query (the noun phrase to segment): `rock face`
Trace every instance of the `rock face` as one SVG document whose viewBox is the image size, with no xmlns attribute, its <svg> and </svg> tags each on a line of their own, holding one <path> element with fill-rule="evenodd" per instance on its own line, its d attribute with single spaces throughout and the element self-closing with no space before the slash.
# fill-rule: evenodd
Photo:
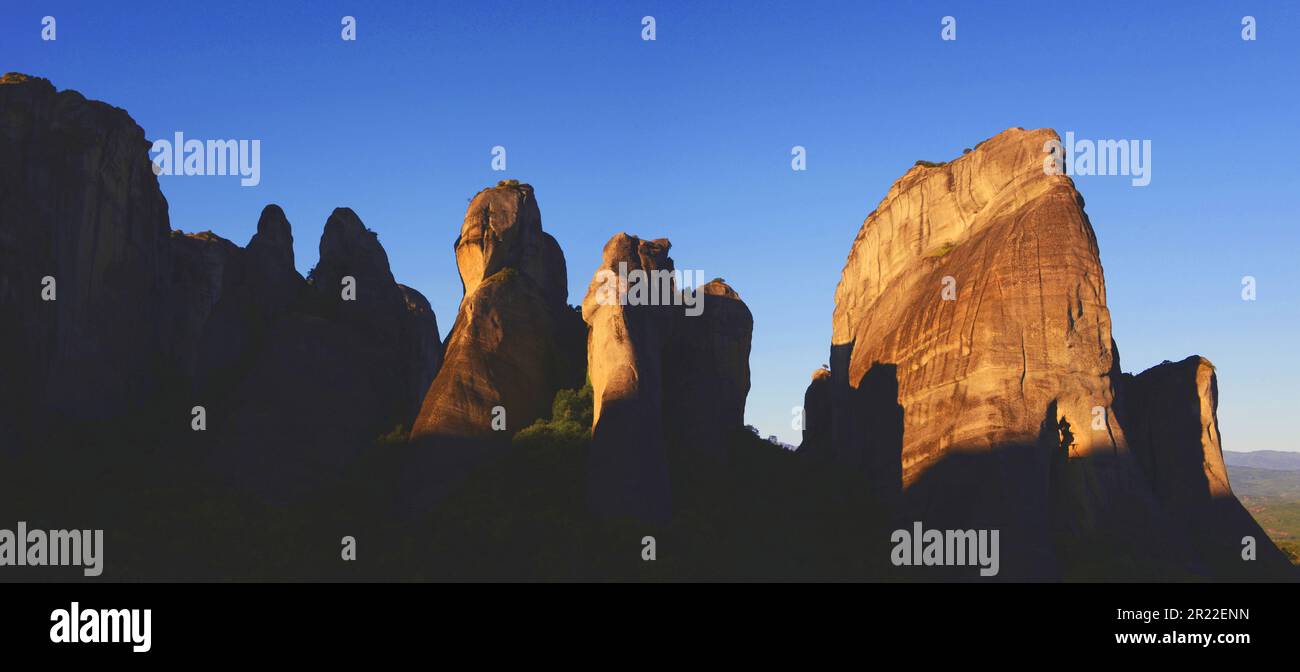
<svg viewBox="0 0 1300 672">
<path fill-rule="evenodd" d="M 174 230 L 169 240 L 173 263 L 167 315 L 172 319 L 169 335 L 171 363 L 194 392 L 224 391 L 247 370 L 261 343 L 278 320 L 301 302 L 308 287 L 294 267 L 291 228 L 279 206 L 267 205 L 260 218 L 258 230 L 245 249 L 211 232 L 187 235 Z"/>
<path fill-rule="evenodd" d="M 375 348 L 371 369 L 386 371 L 399 382 L 385 403 L 395 424 L 409 424 L 417 411 L 425 391 L 441 365 L 442 349 L 439 343 L 436 321 L 428 302 L 418 291 L 397 283 L 390 269 L 388 258 L 375 232 L 368 229 L 350 208 L 336 208 L 328 219 L 320 241 L 320 260 L 308 278 L 323 305 L 326 316 L 345 324 Z"/>
<path fill-rule="evenodd" d="M 1189 537 L 1162 532 L 1187 497 L 1200 500 L 1230 495 L 1218 451 L 1212 373 L 1179 374 L 1199 382 L 1174 383 L 1172 372 L 1152 371 L 1132 381 L 1128 408 L 1116 401 L 1123 393 L 1095 235 L 1071 179 L 1044 171 L 1046 143 L 1058 139 L 1054 131 L 1010 129 L 982 143 L 973 151 L 945 165 L 920 162 L 897 181 L 857 234 L 836 293 L 830 375 L 818 374 L 807 392 L 805 451 L 862 472 L 869 486 L 903 520 L 924 519 L 928 528 L 1001 527 L 1003 538 L 1021 540 L 1004 551 L 1003 568 L 1019 576 L 1052 576 L 1076 560 L 1068 540 L 1104 538 L 1149 561 L 1161 553 L 1155 546 L 1188 545 Z M 1135 428 L 1143 436 L 1135 457 L 1127 434 Z M 1150 390 L 1181 387 L 1179 402 Z M 1178 436 L 1162 433 L 1172 422 L 1186 429 Z M 1213 533 L 1228 540 L 1236 531 L 1218 527 Z"/>
<path fill-rule="evenodd" d="M 0 220 L 0 330 L 0 366 L 6 378 L 0 401 L 15 423 L 45 425 L 104 419 L 135 412 L 161 393 L 159 371 L 166 343 L 161 324 L 171 271 L 167 204 L 152 172 L 143 131 L 124 111 L 69 91 L 57 92 L 47 80 L 10 73 L 0 78 Z M 56 301 L 42 300 L 45 278 L 53 280 Z"/>
<path fill-rule="evenodd" d="M 446 344 L 446 361 L 425 394 L 412 434 L 412 440 L 502 440 L 546 415 L 558 389 L 581 387 L 583 380 L 581 320 L 567 302 L 567 272 L 562 252 L 555 240 L 541 229 L 541 218 L 531 185 L 505 182 L 480 192 L 471 202 L 455 246 L 457 263 L 466 292 Z M 497 407 L 506 413 L 501 420 Z"/>
<path fill-rule="evenodd" d="M 588 348 L 588 373 L 593 389 L 593 426 L 590 459 L 589 497 L 595 512 L 608 516 L 628 516 L 661 523 L 672 517 L 667 448 L 663 425 L 663 357 L 672 337 L 673 317 L 668 306 L 624 305 L 629 287 L 616 277 L 623 263 L 627 273 L 674 270 L 668 252 L 671 245 L 666 239 L 647 241 L 620 232 L 607 242 L 602 253 L 602 260 L 582 304 L 582 315 L 589 327 Z M 614 294 L 607 292 L 613 276 Z"/>
<path fill-rule="evenodd" d="M 1188 510 L 1214 499 L 1232 496 L 1227 469 L 1223 461 L 1217 419 L 1218 394 L 1217 379 L 1213 365 L 1203 357 L 1193 356 L 1177 363 L 1164 363 L 1134 376 L 1126 374 L 1123 378 L 1125 397 L 1126 421 L 1130 442 L 1150 481 L 1157 497 L 1176 510 Z"/>
<path fill-rule="evenodd" d="M 336 208 L 327 220 L 320 242 L 320 259 L 308 278 L 329 307 L 342 319 L 360 328 L 370 330 L 387 337 L 393 337 L 405 308 L 402 292 L 391 272 L 386 252 L 379 243 L 377 234 L 366 227 L 350 208 Z"/>
<path fill-rule="evenodd" d="M 1257 540 L 1258 564 L 1285 567 L 1288 561 L 1233 494 L 1223 458 L 1217 416 L 1218 396 L 1216 368 L 1204 357 L 1193 356 L 1176 363 L 1166 362 L 1135 375 L 1124 374 L 1120 388 L 1127 436 L 1155 494 L 1182 536 L 1193 538 L 1210 573 L 1244 578 L 1253 575 L 1241 560 L 1242 538 L 1249 535 Z"/>
<path fill-rule="evenodd" d="M 247 484 L 280 495 L 297 493 L 301 487 L 340 473 L 383 433 L 411 426 L 423 394 L 441 364 L 442 350 L 435 318 L 427 300 L 420 293 L 395 281 L 377 234 L 366 227 L 352 209 L 338 208 L 329 216 L 320 240 L 320 260 L 301 289 L 297 301 L 272 314 L 271 325 L 264 332 L 216 415 L 228 418 L 212 430 L 212 442 L 224 447 L 224 462 Z M 269 206 L 245 254 L 250 260 L 285 259 L 271 247 L 258 246 L 264 231 L 277 232 L 265 241 L 285 240 L 288 230 L 275 222 L 284 218 Z M 246 311 L 257 303 L 242 293 L 237 302 Z M 278 275 L 265 268 L 255 276 L 273 280 Z M 273 296 L 274 282 L 266 280 L 267 294 Z"/>
<path fill-rule="evenodd" d="M 444 350 L 440 337 L 435 313 L 427 299 L 418 290 L 399 284 L 406 310 L 399 324 L 399 366 L 406 383 L 402 405 L 404 418 L 409 418 L 412 425 L 417 415 L 425 394 L 442 365 Z"/>
<path fill-rule="evenodd" d="M 812 374 L 810 383 L 805 393 L 803 407 L 802 441 L 798 449 L 800 454 L 815 458 L 828 459 L 831 442 L 831 427 L 832 423 L 831 406 L 831 372 L 825 368 L 818 368 Z"/>
<path fill-rule="evenodd" d="M 719 278 L 700 287 L 703 311 L 693 317 L 685 310 L 675 312 L 675 333 L 665 369 L 665 422 L 671 444 L 687 455 L 700 456 L 725 464 L 728 460 L 726 449 L 729 433 L 743 427 L 745 404 L 750 387 L 749 357 L 753 330 L 753 316 L 737 292 Z"/>
<path fill-rule="evenodd" d="M 456 261 L 467 298 L 471 296 L 479 284 L 505 268 L 513 268 L 537 284 L 541 294 L 552 304 L 561 304 L 567 301 L 567 271 L 563 253 L 554 238 L 542 230 L 540 211 L 531 185 L 504 182 L 496 187 L 480 191 L 471 202 L 455 245 Z"/>
<path fill-rule="evenodd" d="M 667 239 L 645 240 L 620 232 L 607 243 L 581 309 L 588 326 L 588 371 L 593 389 L 594 409 L 590 460 L 589 496 L 594 510 L 602 516 L 631 517 L 662 524 L 672 516 L 671 466 L 702 459 L 725 464 L 728 433 L 743 428 L 745 400 L 749 389 L 748 359 L 754 319 L 736 292 L 719 278 L 699 288 L 695 299 L 702 303 L 702 311 L 688 311 L 686 303 L 664 300 L 680 293 L 670 275 L 674 269 Z M 639 273 L 659 288 L 660 298 L 649 303 L 635 299 Z"/>
<path fill-rule="evenodd" d="M 840 388 L 856 388 L 875 364 L 897 366 L 899 403 L 908 409 L 901 453 L 904 487 L 936 461 L 953 452 L 981 452 L 1003 444 L 1035 444 L 1048 406 L 1055 403 L 1056 418 L 1080 427 L 1091 422 L 1095 406 L 1109 411 L 1113 401 L 1111 376 L 1117 371 L 1096 240 L 1070 178 L 1043 174 L 1043 146 L 1055 133 L 1014 130 L 995 136 L 969 154 L 941 167 L 916 166 L 900 179 L 859 231 L 838 287 L 833 321 L 832 372 Z M 1071 455 L 1112 454 L 1124 450 L 1122 434 L 1107 411 L 1104 431 L 1076 432 Z M 863 428 L 842 421 L 834 427 L 838 442 L 861 436 Z"/>
<path fill-rule="evenodd" d="M 412 421 L 424 392 L 440 365 L 442 350 L 433 313 L 419 292 L 395 283 L 384 250 L 350 209 L 335 210 L 321 239 L 321 260 L 309 285 L 295 270 L 292 229 L 282 209 L 272 204 L 263 209 L 254 237 L 243 248 L 210 232 L 191 235 L 172 230 L 143 132 L 124 111 L 54 87 L 46 80 L 11 74 L 0 79 L 0 266 L 0 366 L 7 379 L 0 387 L 0 438 L 19 447 L 45 446 L 49 428 L 83 428 L 99 437 L 189 428 L 191 406 L 206 408 L 208 429 L 203 435 L 185 434 L 186 440 L 228 448 L 217 452 L 248 482 L 262 478 L 272 490 L 288 483 L 302 485 L 312 463 L 336 470 L 381 433 Z M 344 275 L 355 279 L 355 300 L 345 300 L 339 290 Z M 53 280 L 54 300 L 42 300 L 46 276 Z M 275 468 L 250 469 L 254 462 Z"/>
</svg>

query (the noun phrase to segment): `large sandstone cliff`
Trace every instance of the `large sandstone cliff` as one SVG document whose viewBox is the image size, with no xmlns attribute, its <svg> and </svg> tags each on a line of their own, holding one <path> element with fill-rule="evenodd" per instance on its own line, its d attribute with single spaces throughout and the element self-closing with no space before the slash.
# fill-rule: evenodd
<svg viewBox="0 0 1300 672">
<path fill-rule="evenodd" d="M 548 413 L 557 390 L 583 385 L 582 326 L 576 311 L 567 305 L 567 272 L 563 254 L 553 237 L 542 230 L 540 213 L 531 185 L 504 182 L 477 194 L 469 205 L 454 251 L 465 293 L 446 344 L 446 362 L 426 392 L 411 437 L 416 440 L 503 440 Z"/>
<path fill-rule="evenodd" d="M 1051 130 L 1008 129 L 963 156 L 944 164 L 920 162 L 897 181 L 857 234 L 836 291 L 830 375 L 817 374 L 806 395 L 804 452 L 862 472 L 869 489 L 901 520 L 924 519 L 930 527 L 1002 527 L 1006 568 L 1021 576 L 1056 576 L 1079 561 L 1078 552 L 1127 554 L 1149 563 L 1171 562 L 1192 572 L 1216 572 L 1204 555 L 1172 550 L 1198 546 L 1195 536 L 1173 523 L 1187 508 L 1185 499 L 1232 498 L 1218 453 L 1211 374 L 1204 369 L 1174 397 L 1162 391 L 1176 384 L 1160 372 L 1144 374 L 1128 385 L 1121 378 L 1096 238 L 1071 179 L 1045 171 L 1045 147 L 1058 136 Z M 1218 538 L 1217 548 L 1239 545 L 1244 527 L 1239 520 L 1199 532 Z M 1177 416 L 1194 429 L 1175 436 L 1160 431 Z M 1115 547 L 1083 549 L 1092 540 L 1103 540 Z"/>
<path fill-rule="evenodd" d="M 902 478 L 905 486 L 941 456 L 962 451 L 978 452 L 1007 443 L 1036 443 L 1049 405 L 1055 404 L 1055 418 L 1079 427 L 1090 423 L 1098 406 L 1105 412 L 1103 431 L 1075 432 L 1072 455 L 1111 454 L 1124 450 L 1123 436 L 1109 411 L 1113 401 L 1111 377 L 1116 365 L 1096 240 L 1070 178 L 1043 174 L 1042 149 L 1053 132 L 1012 130 L 990 139 L 973 152 L 943 166 L 916 166 L 900 179 L 858 233 L 837 290 L 833 321 L 832 372 L 838 384 L 856 387 L 876 364 L 897 366 L 898 401 L 908 410 L 902 448 Z M 848 440 L 858 428 L 837 424 L 836 432 Z"/>
</svg>

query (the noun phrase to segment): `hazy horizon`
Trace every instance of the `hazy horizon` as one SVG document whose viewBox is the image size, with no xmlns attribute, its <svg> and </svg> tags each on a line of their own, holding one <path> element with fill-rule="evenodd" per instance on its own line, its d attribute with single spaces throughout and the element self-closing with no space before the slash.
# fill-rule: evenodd
<svg viewBox="0 0 1300 672">
<path fill-rule="evenodd" d="M 1008 127 L 1049 127 L 1085 138 L 1150 139 L 1153 157 L 1151 185 L 1134 188 L 1127 177 L 1076 177 L 1099 243 L 1113 328 L 1125 372 L 1200 353 L 1218 367 L 1223 449 L 1297 451 L 1288 415 L 1300 403 L 1296 251 L 1300 137 L 1275 132 L 1296 124 L 1300 7 L 1275 2 L 1085 7 L 1014 2 L 985 7 L 935 2 L 693 5 L 679 2 L 557 3 L 521 11 L 506 4 L 398 3 L 383 8 L 331 2 L 266 7 L 249 1 L 224 10 L 141 2 L 148 24 L 96 3 L 55 3 L 5 12 L 3 70 L 24 72 L 127 110 L 150 138 L 261 139 L 261 184 L 243 188 L 236 177 L 161 177 L 174 229 L 214 232 L 244 246 L 266 203 L 280 204 L 293 225 L 297 268 L 305 274 L 316 261 L 320 231 L 334 207 L 349 206 L 380 236 L 398 281 L 421 291 L 432 304 L 445 339 L 462 294 L 452 250 L 470 195 L 504 178 L 534 185 L 545 228 L 563 246 L 569 271 L 569 303 L 581 302 L 605 242 L 616 232 L 671 239 L 676 265 L 727 279 L 755 315 L 747 422 L 798 445 L 790 409 L 801 404 L 810 373 L 828 360 L 835 286 L 860 224 L 915 160 L 945 161 Z M 39 32 L 45 14 L 58 18 L 58 40 L 44 43 Z M 1259 40 L 1240 39 L 1243 15 L 1258 18 Z M 357 17 L 357 41 L 340 40 L 340 18 Z M 790 170 L 793 146 L 807 147 L 808 171 Z M 958 40 L 939 40 L 944 15 L 957 18 Z M 1257 278 L 1258 300 L 1241 300 L 1242 276 Z M 507 149 L 508 170 L 491 170 L 491 149 Z M 644 15 L 656 17 L 656 41 L 640 39 Z"/>
</svg>

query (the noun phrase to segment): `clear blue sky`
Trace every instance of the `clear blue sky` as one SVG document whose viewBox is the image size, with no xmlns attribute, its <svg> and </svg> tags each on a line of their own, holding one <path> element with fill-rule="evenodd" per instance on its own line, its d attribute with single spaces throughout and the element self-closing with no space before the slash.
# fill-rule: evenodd
<svg viewBox="0 0 1300 672">
<path fill-rule="evenodd" d="M 570 270 L 570 302 L 580 301 L 605 241 L 617 231 L 671 239 L 677 265 L 727 278 L 755 314 L 748 422 L 797 444 L 790 420 L 813 370 L 828 360 L 833 291 L 855 233 L 895 179 L 918 159 L 943 160 L 1008 127 L 1051 127 L 1087 138 L 1139 138 L 1153 141 L 1152 184 L 1136 190 L 1122 177 L 1077 177 L 1101 245 L 1116 339 L 1129 372 L 1199 352 L 1219 366 L 1223 446 L 1232 450 L 1300 449 L 1293 423 L 1300 408 L 1298 345 L 1300 142 L 1300 5 L 1280 0 L 1240 2 L 685 2 L 183 2 L 77 3 L 0 1 L 0 69 L 27 72 L 127 109 L 153 140 L 181 130 L 189 137 L 262 139 L 262 182 L 244 189 L 235 177 L 163 177 L 174 229 L 213 231 L 245 245 L 265 203 L 282 204 L 294 227 L 298 268 L 304 272 L 316 262 L 319 233 L 332 207 L 349 205 L 381 236 L 399 281 L 419 289 L 432 301 L 445 337 L 462 291 L 451 252 L 469 195 L 502 178 L 516 178 L 535 185 L 546 228 L 562 243 Z M 1258 41 L 1245 43 L 1239 35 L 1244 14 L 1258 18 Z M 1259 279 L 1258 301 L 1239 300 L 1243 275 Z M 490 149 L 506 146 L 509 171 L 490 171 Z M 808 147 L 808 171 L 789 169 L 793 145 Z M 358 18 L 358 41 L 339 39 L 344 14 Z M 958 40 L 940 41 L 940 19 L 956 16 Z M 57 18 L 57 42 L 39 40 L 44 15 Z M 657 18 L 657 41 L 640 40 L 643 15 Z"/>
</svg>

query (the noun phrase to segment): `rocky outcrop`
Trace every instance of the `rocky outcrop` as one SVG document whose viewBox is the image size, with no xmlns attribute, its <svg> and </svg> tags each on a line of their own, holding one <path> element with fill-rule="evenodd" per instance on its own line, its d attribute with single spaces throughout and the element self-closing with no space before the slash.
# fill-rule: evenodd
<svg viewBox="0 0 1300 672">
<path fill-rule="evenodd" d="M 1290 563 L 1234 496 L 1222 452 L 1217 416 L 1218 388 L 1215 367 L 1204 357 L 1192 356 L 1178 362 L 1165 362 L 1137 375 L 1124 374 L 1120 388 L 1124 422 L 1131 448 L 1141 464 L 1155 495 L 1182 536 L 1194 539 L 1203 559 L 1215 574 L 1230 576 L 1252 576 L 1242 561 L 1243 539 L 1253 537 L 1258 558 L 1252 562 L 1268 567 L 1285 567 Z"/>
<path fill-rule="evenodd" d="M 0 405 L 13 425 L 46 426 L 102 420 L 137 412 L 161 394 L 161 366 L 166 348 L 164 307 L 171 273 L 167 204 L 160 191 L 147 154 L 149 145 L 141 128 L 121 109 L 86 99 L 75 91 L 57 92 L 48 80 L 10 73 L 0 78 L 0 211 L 0 322 L 0 367 L 6 379 L 0 390 Z M 43 300 L 42 292 L 54 291 L 54 300 Z"/>
<path fill-rule="evenodd" d="M 1135 562 L 1182 571 L 1220 573 L 1189 549 L 1199 545 L 1191 531 L 1172 522 L 1193 501 L 1230 497 L 1218 449 L 1212 371 L 1198 363 L 1121 380 L 1095 235 L 1071 179 L 1044 170 L 1045 149 L 1058 136 L 1051 130 L 1010 129 L 947 164 L 920 162 L 899 179 L 858 232 L 836 292 L 830 376 L 817 375 L 807 391 L 805 448 L 845 467 L 861 471 L 868 488 L 902 520 L 923 519 L 928 527 L 1002 529 L 1005 571 L 1014 576 L 1057 576 L 1068 567 L 1096 562 Z M 1209 533 L 1227 539 L 1235 533 L 1221 526 Z M 1177 390 L 1177 397 L 1156 390 Z"/>
<path fill-rule="evenodd" d="M 901 454 L 904 486 L 938 460 L 954 452 L 977 452 L 1008 444 L 1034 444 L 1038 439 L 1045 411 L 1054 403 L 1057 418 L 1079 427 L 1091 422 L 1096 407 L 1105 410 L 1103 431 L 1076 432 L 1071 455 L 1112 454 L 1125 450 L 1121 432 L 1113 421 L 1111 378 L 1117 369 L 1096 240 L 1070 178 L 1043 173 L 1043 145 L 1056 137 L 1052 131 L 1009 130 L 981 144 L 978 149 L 945 165 L 916 165 L 898 181 L 858 233 L 837 290 L 833 321 L 832 372 L 841 390 L 856 388 L 873 366 L 884 363 L 897 366 L 899 403 L 908 409 Z M 840 414 L 835 430 L 838 443 L 858 441 L 864 430 Z"/>
<path fill-rule="evenodd" d="M 245 336 L 250 335 L 255 325 L 243 321 L 234 294 L 241 294 L 246 279 L 242 271 L 243 251 L 235 244 L 210 232 L 190 234 L 174 230 L 169 241 L 174 264 L 166 313 L 170 318 L 170 356 L 185 387 L 199 390 L 208 387 L 212 375 L 224 377 L 247 351 L 249 343 Z"/>
<path fill-rule="evenodd" d="M 173 230 L 170 241 L 173 265 L 167 312 L 171 319 L 168 339 L 172 370 L 177 371 L 195 393 L 224 392 L 246 372 L 265 337 L 281 317 L 296 309 L 309 288 L 294 266 L 291 227 L 279 205 L 268 205 L 262 212 L 256 232 L 245 249 L 211 232 L 188 234 Z"/>
<path fill-rule="evenodd" d="M 672 516 L 671 471 L 692 466 L 697 459 L 725 465 L 730 433 L 743 428 L 745 400 L 749 390 L 749 351 L 754 319 L 738 294 L 720 278 L 690 291 L 675 285 L 669 240 L 644 240 L 620 232 L 607 243 L 581 309 L 588 326 L 588 370 L 593 390 L 594 408 L 591 451 L 589 461 L 589 499 L 598 515 L 665 522 Z"/>
<path fill-rule="evenodd" d="M 339 318 L 360 329 L 370 332 L 383 339 L 395 339 L 399 322 L 406 311 L 403 294 L 391 272 L 387 255 L 379 241 L 377 233 L 367 228 L 350 208 L 336 208 L 327 220 L 319 243 L 320 257 L 308 279 L 330 310 Z"/>
<path fill-rule="evenodd" d="M 257 287 L 257 294 L 249 297 L 256 302 L 258 312 L 264 316 L 273 315 L 297 304 L 304 289 L 304 280 L 296 270 L 291 226 L 279 205 L 271 204 L 264 208 L 259 219 L 256 231 L 246 247 L 247 265 L 251 285 Z"/>
<path fill-rule="evenodd" d="M 402 425 L 410 427 L 417 415 L 425 394 L 442 365 L 444 350 L 440 337 L 435 313 L 425 296 L 413 288 L 399 284 L 406 311 L 402 316 L 399 327 L 399 368 L 406 384 L 405 398 L 401 405 L 404 410 Z"/>
<path fill-rule="evenodd" d="M 697 316 L 683 310 L 675 312 L 675 334 L 666 360 L 665 375 L 665 422 L 671 444 L 687 456 L 701 456 L 723 465 L 729 460 L 726 450 L 730 433 L 744 426 L 745 403 L 750 387 L 749 357 L 753 328 L 753 317 L 738 293 L 721 279 L 715 279 L 699 288 L 703 307 Z"/>
<path fill-rule="evenodd" d="M 673 265 L 668 253 L 671 244 L 665 239 L 647 241 L 620 232 L 607 242 L 602 253 L 602 260 L 582 304 L 582 316 L 589 327 L 588 346 L 588 372 L 593 390 L 593 421 L 591 450 L 589 460 L 589 497 L 594 511 L 605 516 L 626 516 L 657 522 L 670 520 L 672 510 L 667 448 L 663 424 L 663 381 L 664 352 L 671 342 L 673 325 L 671 306 L 653 305 L 627 305 L 627 280 L 618 278 L 619 273 L 673 271 Z"/>
<path fill-rule="evenodd" d="M 812 374 L 810 383 L 805 393 L 802 409 L 803 413 L 802 441 L 798 449 L 800 454 L 818 459 L 829 459 L 832 420 L 831 405 L 831 371 L 825 368 L 817 368 Z"/>
<path fill-rule="evenodd" d="M 1214 499 L 1232 496 L 1227 469 L 1223 462 L 1217 418 L 1218 395 L 1216 374 L 1213 365 L 1203 357 L 1193 356 L 1176 363 L 1166 362 L 1134 376 L 1127 374 L 1122 377 L 1124 395 L 1125 423 L 1129 440 L 1158 498 L 1176 510 L 1187 511 Z"/>
<path fill-rule="evenodd" d="M 205 333 L 241 334 L 253 344 L 230 384 L 230 394 L 217 396 L 211 412 L 211 442 L 224 448 L 218 459 L 246 485 L 279 497 L 296 494 L 340 472 L 367 450 L 377 436 L 410 426 L 424 391 L 441 365 L 442 351 L 435 318 L 427 300 L 419 292 L 396 282 L 378 237 L 350 208 L 336 208 L 326 223 L 319 245 L 320 259 L 307 280 L 293 292 L 277 266 L 291 259 L 283 249 L 292 239 L 280 209 L 268 205 L 253 241 L 241 252 L 245 276 L 259 281 L 227 295 L 246 319 L 243 330 L 222 331 L 213 325 Z M 295 297 L 290 305 L 276 305 L 277 289 L 281 297 Z"/>
<path fill-rule="evenodd" d="M 9 74 L 0 81 L 0 241 L 0 364 L 7 381 L 0 388 L 0 437 L 17 446 L 51 446 L 49 428 L 81 428 L 95 437 L 150 436 L 179 429 L 188 443 L 211 442 L 248 482 L 263 478 L 271 487 L 304 480 L 301 466 L 320 461 L 335 470 L 381 433 L 410 422 L 441 360 L 441 343 L 430 304 L 416 291 L 395 283 L 382 246 L 350 209 L 337 209 L 326 225 L 312 288 L 295 270 L 292 228 L 279 206 L 267 205 L 246 248 L 213 234 L 172 231 L 143 133 L 124 111 L 68 91 L 57 92 L 47 80 Z M 189 433 L 191 406 L 205 407 L 207 432 Z M 355 296 L 346 297 L 339 291 L 344 276 L 354 280 Z M 249 470 L 252 462 L 275 463 L 279 469 Z"/>
<path fill-rule="evenodd" d="M 582 348 L 583 327 L 575 311 L 567 305 L 567 272 L 562 252 L 553 238 L 541 229 L 541 218 L 531 185 L 504 182 L 477 194 L 468 209 L 454 250 L 465 290 L 455 323 L 447 339 L 445 364 L 426 392 L 412 432 L 412 440 L 502 440 L 536 420 L 548 416 L 557 390 L 580 387 L 583 379 Z"/>
<path fill-rule="evenodd" d="M 350 208 L 336 208 L 328 219 L 320 240 L 320 259 L 308 278 L 325 316 L 347 325 L 375 348 L 372 368 L 388 372 L 398 383 L 385 403 L 392 423 L 409 425 L 419 408 L 424 392 L 441 365 L 442 349 L 438 341 L 437 325 L 428 301 L 418 291 L 397 283 L 390 269 L 389 260 L 376 232 L 369 229 Z"/>
<path fill-rule="evenodd" d="M 467 210 L 455 248 L 456 261 L 464 287 L 464 298 L 471 297 L 479 284 L 506 268 L 513 268 L 537 284 L 540 292 L 550 304 L 562 304 L 567 301 L 567 272 L 564 256 L 557 242 L 542 229 L 540 212 L 532 186 L 514 181 L 504 181 L 495 187 L 482 190 L 472 200 Z"/>
</svg>

